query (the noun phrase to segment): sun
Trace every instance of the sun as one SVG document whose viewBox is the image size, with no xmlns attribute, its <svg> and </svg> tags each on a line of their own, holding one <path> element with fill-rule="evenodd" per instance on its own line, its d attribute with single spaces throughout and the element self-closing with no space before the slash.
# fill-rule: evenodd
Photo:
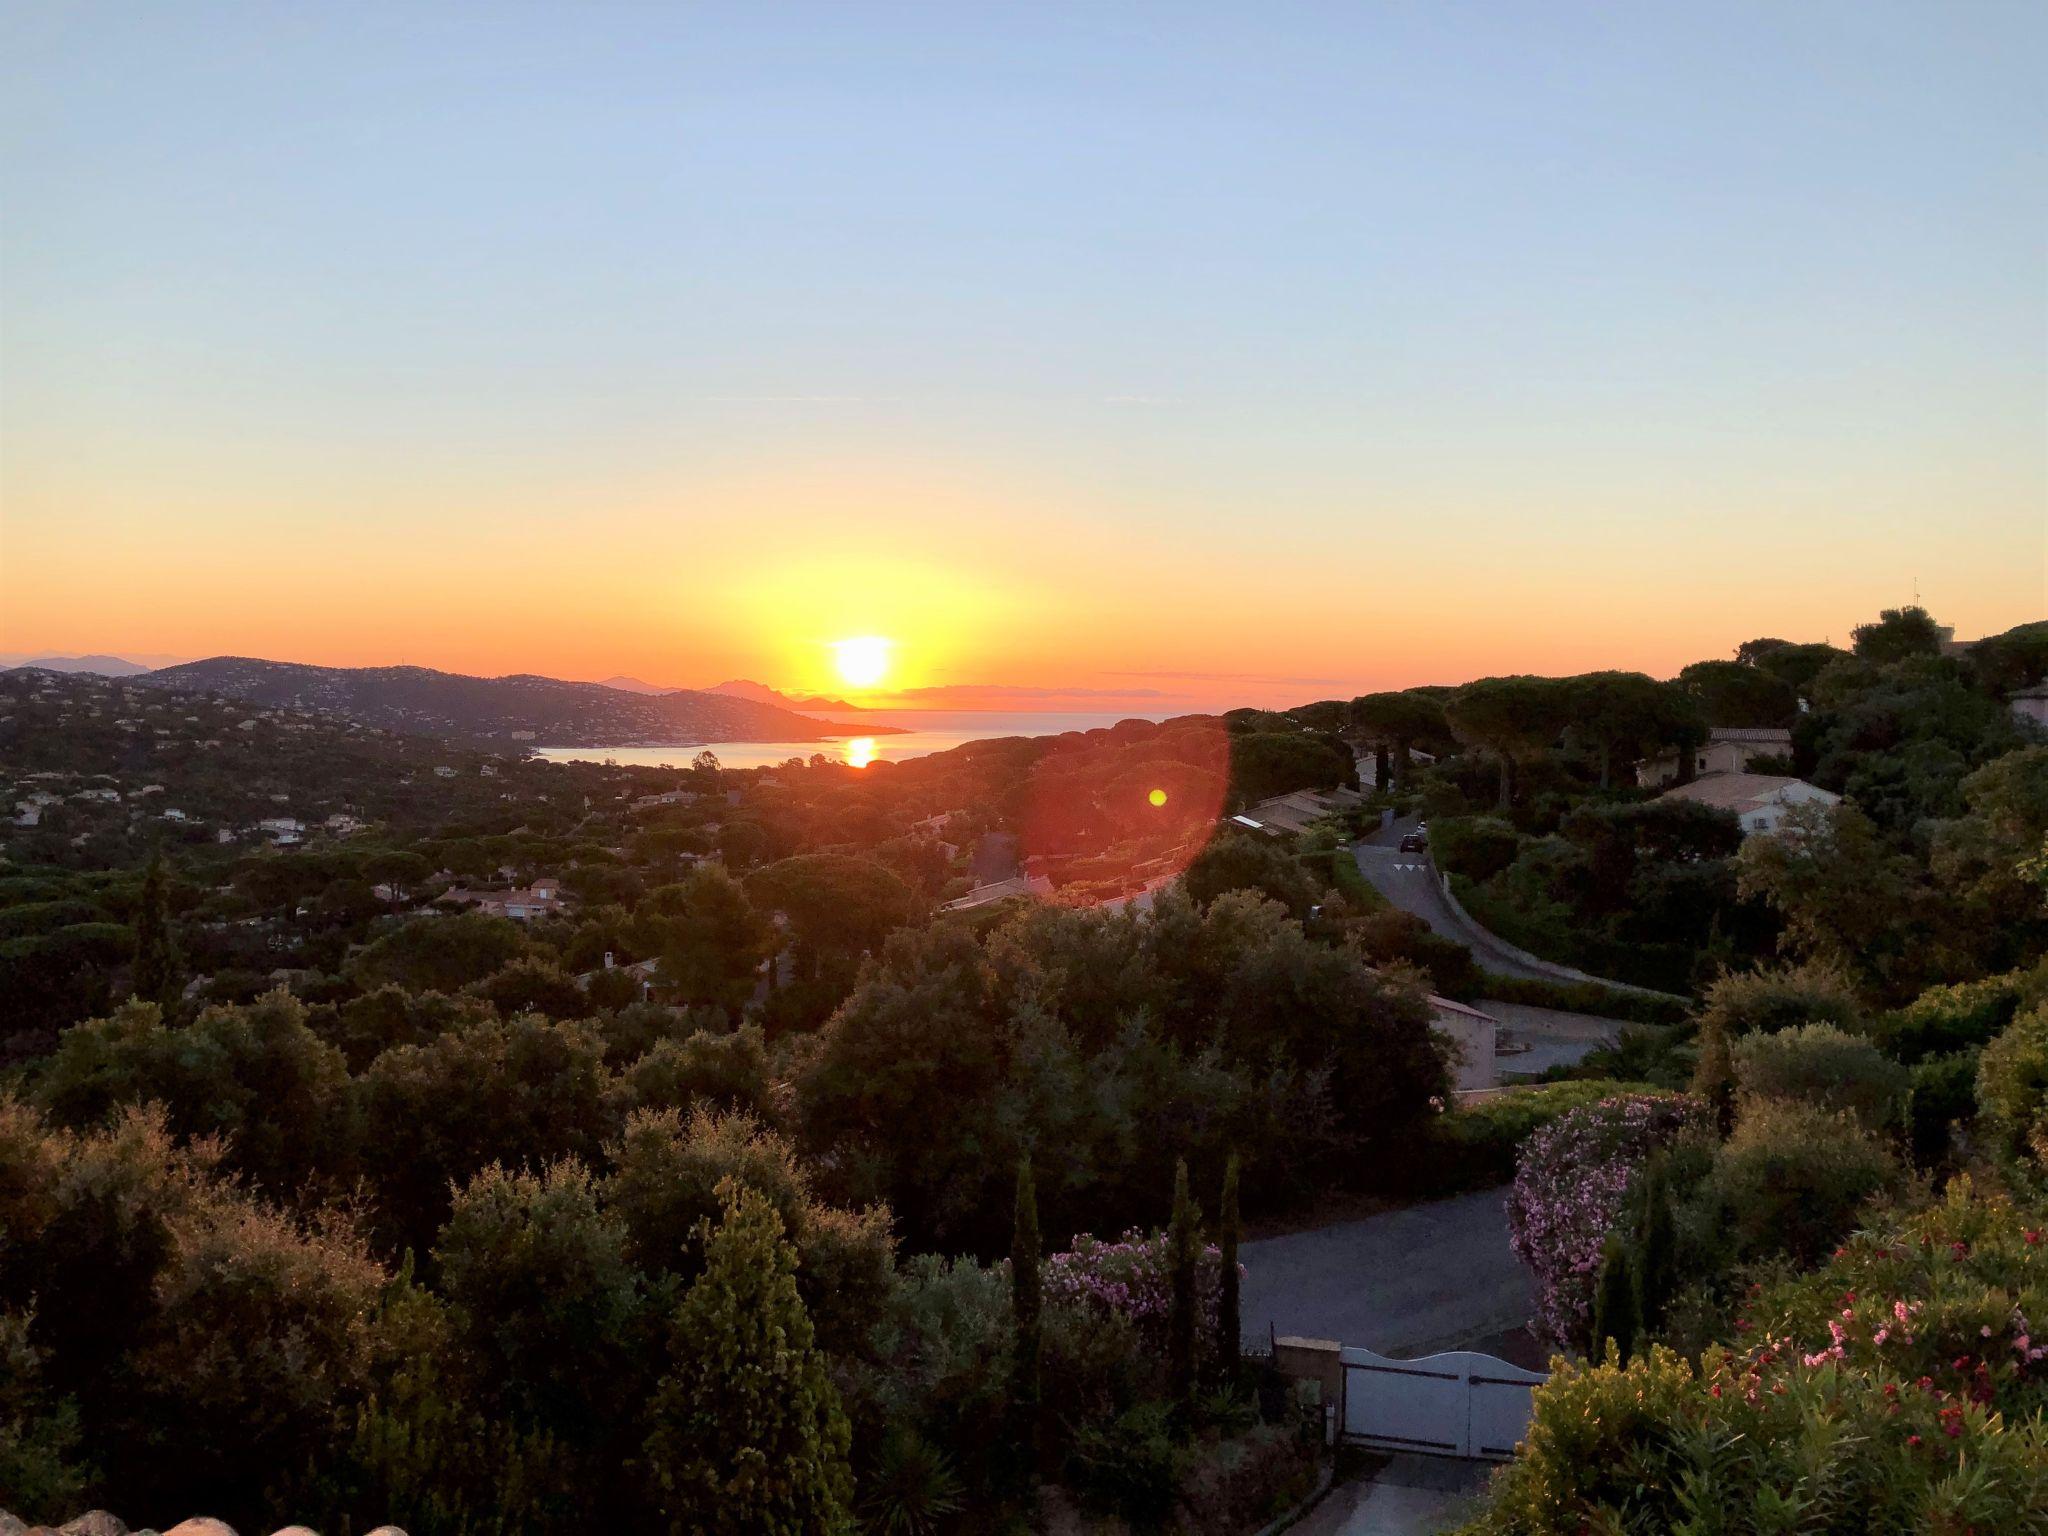
<svg viewBox="0 0 2048 1536">
<path fill-rule="evenodd" d="M 841 640 L 831 643 L 836 669 L 842 681 L 855 688 L 872 688 L 881 682 L 888 672 L 892 641 L 879 637 L 860 637 Z"/>
</svg>

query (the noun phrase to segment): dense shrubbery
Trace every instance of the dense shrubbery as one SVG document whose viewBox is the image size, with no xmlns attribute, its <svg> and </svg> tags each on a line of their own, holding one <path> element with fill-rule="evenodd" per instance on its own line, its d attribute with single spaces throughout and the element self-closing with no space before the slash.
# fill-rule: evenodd
<svg viewBox="0 0 2048 1536">
<path fill-rule="evenodd" d="M 1626 1365 L 1561 1363 L 1535 1397 L 1535 1417 L 1519 1456 L 1498 1475 L 1483 1513 L 1463 1529 L 1471 1536 L 1574 1536 L 1586 1530 L 1757 1529 L 1767 1515 L 1786 1528 L 1843 1533 L 1899 1530 L 2019 1532 L 2048 1524 L 2048 1441 L 2040 1415 L 2048 1403 L 2048 1350 L 2033 1339 L 2029 1321 L 2048 1310 L 2048 1259 L 2040 1216 L 1956 1184 L 1946 1202 L 1857 1236 L 1814 1273 L 1760 1288 L 1744 1302 L 1738 1345 L 1710 1350 L 1698 1367 L 1659 1347 Z"/>
<path fill-rule="evenodd" d="M 1847 1112 L 1867 1131 L 1883 1133 L 1898 1122 L 1905 1109 L 1911 1081 L 1909 1072 L 1864 1040 L 1846 1034 L 1829 1024 L 1797 1026 L 1771 1034 L 1752 1034 L 1736 1042 L 1733 1051 L 1733 1072 L 1738 1093 L 1746 1100 L 1795 1100 L 1831 1112 Z"/>
<path fill-rule="evenodd" d="M 2016 1155 L 2024 1153 L 2048 1162 L 2048 1004 L 2021 1015 L 1984 1049 L 1980 1058 L 1977 1091 L 1983 1119 L 2003 1151 Z"/>
</svg>

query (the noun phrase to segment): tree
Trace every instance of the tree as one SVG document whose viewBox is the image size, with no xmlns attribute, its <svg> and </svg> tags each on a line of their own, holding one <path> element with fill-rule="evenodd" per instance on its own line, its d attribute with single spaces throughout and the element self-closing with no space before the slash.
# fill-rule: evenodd
<svg viewBox="0 0 2048 1536">
<path fill-rule="evenodd" d="M 592 1000 L 573 979 L 551 962 L 524 956 L 513 961 L 471 989 L 474 994 L 488 1001 L 502 1015 L 533 1012 L 555 1020 L 587 1016 L 593 1009 Z"/>
<path fill-rule="evenodd" d="M 1230 890 L 1251 890 L 1280 903 L 1296 918 L 1305 917 L 1322 890 L 1300 862 L 1283 844 L 1266 834 L 1225 830 L 1209 842 L 1187 867 L 1182 884 L 1191 898 L 1205 905 Z"/>
<path fill-rule="evenodd" d="M 454 991 L 491 975 L 525 952 L 525 940 L 517 924 L 508 919 L 472 912 L 415 918 L 370 943 L 354 961 L 354 971 L 365 988 L 390 983 L 415 991 Z"/>
<path fill-rule="evenodd" d="M 1500 765 L 1498 808 L 1504 812 L 1512 805 L 1516 763 L 1553 743 L 1566 722 L 1568 699 L 1565 685 L 1559 680 L 1529 676 L 1481 678 L 1458 689 L 1444 705 L 1446 719 L 1454 735 L 1465 744 L 1479 747 L 1496 755 Z"/>
<path fill-rule="evenodd" d="M 1627 1243 L 1620 1233 L 1610 1233 L 1605 1240 L 1592 1310 L 1591 1335 L 1595 1353 L 1599 1352 L 1604 1344 L 1610 1345 L 1620 1361 L 1625 1364 L 1634 1350 L 1638 1326 L 1631 1258 Z"/>
<path fill-rule="evenodd" d="M 1168 1230 L 1168 1247 L 1171 1270 L 1171 1309 L 1169 1321 L 1169 1361 L 1172 1401 L 1183 1416 L 1191 1415 L 1194 1397 L 1197 1341 L 1196 1325 L 1198 1268 L 1201 1256 L 1200 1214 L 1191 1196 L 1185 1158 L 1176 1163 L 1172 1208 Z"/>
<path fill-rule="evenodd" d="M 1727 1029 L 1719 1018 L 1701 1021 L 1698 1052 L 1690 1085 L 1691 1094 L 1712 1106 L 1718 1130 L 1725 1137 L 1733 1127 L 1735 1086 L 1733 1058 Z"/>
<path fill-rule="evenodd" d="M 760 908 L 785 912 L 796 942 L 800 970 L 814 976 L 822 959 L 828 955 L 853 956 L 878 947 L 890 931 L 914 920 L 926 910 L 925 903 L 899 876 L 877 861 L 852 855 L 819 853 L 800 855 L 771 864 L 749 876 L 745 890 Z"/>
<path fill-rule="evenodd" d="M 1634 1320 L 1645 1333 L 1654 1332 L 1660 1324 L 1678 1279 L 1676 1224 L 1666 1156 L 1653 1154 L 1642 1176 L 1630 1267 Z"/>
<path fill-rule="evenodd" d="M 773 1206 L 756 1192 L 730 1182 L 721 1188 L 722 1220 L 702 1225 L 706 1267 L 685 1296 L 670 1331 L 671 1370 L 654 1392 L 643 1450 L 652 1499 L 670 1532 L 730 1536 L 825 1536 L 848 1529 L 852 1482 L 848 1462 L 851 1434 L 795 1284 L 796 1257 Z"/>
<path fill-rule="evenodd" d="M 1239 1190 L 1240 1160 L 1234 1151 L 1227 1160 L 1219 1206 L 1220 1284 L 1221 1288 L 1216 1346 L 1219 1373 L 1226 1384 L 1236 1383 L 1241 1359 L 1242 1336 L 1239 1261 L 1238 1254 L 1240 1235 Z"/>
<path fill-rule="evenodd" d="M 135 927 L 136 945 L 133 971 L 133 994 L 139 999 L 169 1009 L 177 1002 L 181 989 L 181 968 L 175 940 L 171 930 L 165 868 L 160 848 L 153 851 L 145 874 Z"/>
<path fill-rule="evenodd" d="M 1599 765 L 1599 787 L 1610 788 L 1612 763 L 1617 753 L 1639 756 L 1642 744 L 1658 739 L 1663 719 L 1665 688 L 1643 673 L 1603 671 L 1564 680 L 1571 734 L 1594 747 Z"/>
<path fill-rule="evenodd" d="M 1014 1343 L 1012 1403 L 1028 1466 L 1037 1467 L 1040 1442 L 1040 1377 L 1042 1338 L 1041 1327 L 1043 1296 L 1040 1269 L 1042 1247 L 1030 1161 L 1028 1157 L 1018 1163 L 1014 1226 L 1011 1250 L 1011 1278 Z"/>
<path fill-rule="evenodd" d="M 1739 894 L 1765 902 L 1785 921 L 1781 945 L 1796 956 L 1827 961 L 1847 969 L 1876 989 L 1908 993 L 1930 958 L 1922 908 L 1929 893 L 1921 886 L 1910 858 L 1887 847 L 1870 819 L 1849 802 L 1830 807 L 1810 803 L 1793 807 L 1778 835 L 1748 837 L 1737 858 Z"/>
<path fill-rule="evenodd" d="M 1856 626 L 1851 632 L 1856 656 L 1880 663 L 1903 661 L 1910 658 L 1939 656 L 1947 633 L 1923 607 L 1913 606 L 1882 610 L 1877 621 Z"/>
<path fill-rule="evenodd" d="M 758 981 L 761 963 L 771 952 L 774 931 L 740 886 L 719 864 L 699 864 L 681 884 L 661 889 L 650 898 L 667 917 L 660 971 L 683 1001 L 710 1003 L 734 1012 L 744 1005 Z"/>
<path fill-rule="evenodd" d="M 1309 731 L 1294 730 L 1285 732 L 1257 732 L 1232 735 L 1229 739 L 1230 792 L 1240 806 L 1298 790 L 1356 786 L 1355 758 L 1339 739 Z"/>
<path fill-rule="evenodd" d="M 1411 769 L 1411 749 L 1422 741 L 1445 741 L 1451 738 L 1442 703 L 1420 692 L 1389 692 L 1364 695 L 1350 701 L 1349 724 L 1353 735 L 1378 747 L 1380 787 L 1386 788 L 1386 749 L 1390 744 L 1394 750 L 1392 782 L 1396 788 L 1406 787 Z"/>
<path fill-rule="evenodd" d="M 1786 648 L 1792 643 L 1775 637 L 1762 637 L 1740 643 L 1735 650 L 1735 661 L 1746 666 L 1756 666 L 1768 655 Z"/>
<path fill-rule="evenodd" d="M 1695 700 L 1709 727 L 1788 727 L 1798 715 L 1798 700 L 1790 685 L 1766 671 L 1734 661 L 1706 660 L 1683 667 L 1678 678 L 1679 687 Z"/>
<path fill-rule="evenodd" d="M 1809 699 L 1814 680 L 1832 663 L 1850 654 L 1826 643 L 1802 644 L 1783 644 L 1756 654 L 1750 664 L 1789 685 L 1800 699 Z"/>
</svg>

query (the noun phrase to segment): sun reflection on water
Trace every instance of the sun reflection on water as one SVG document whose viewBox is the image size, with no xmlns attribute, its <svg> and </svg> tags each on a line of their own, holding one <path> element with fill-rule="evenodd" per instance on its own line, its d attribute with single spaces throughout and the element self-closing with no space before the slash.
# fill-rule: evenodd
<svg viewBox="0 0 2048 1536">
<path fill-rule="evenodd" d="M 874 737 L 856 737 L 845 740 L 842 745 L 843 756 L 849 765 L 856 768 L 865 768 L 876 758 L 876 743 Z"/>
</svg>

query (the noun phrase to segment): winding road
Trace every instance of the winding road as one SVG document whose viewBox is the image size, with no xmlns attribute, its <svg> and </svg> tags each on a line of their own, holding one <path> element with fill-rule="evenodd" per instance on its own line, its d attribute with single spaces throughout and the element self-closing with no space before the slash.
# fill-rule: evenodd
<svg viewBox="0 0 2048 1536">
<path fill-rule="evenodd" d="M 1444 898 L 1436 868 L 1428 853 L 1401 853 L 1398 841 L 1418 826 L 1417 817 L 1397 818 L 1352 846 L 1360 873 L 1393 905 L 1422 919 L 1436 934 L 1467 946 L 1483 968 L 1495 974 L 1519 979 L 1556 980 L 1554 973 L 1538 970 L 1514 955 L 1487 931 L 1462 921 Z"/>
</svg>

